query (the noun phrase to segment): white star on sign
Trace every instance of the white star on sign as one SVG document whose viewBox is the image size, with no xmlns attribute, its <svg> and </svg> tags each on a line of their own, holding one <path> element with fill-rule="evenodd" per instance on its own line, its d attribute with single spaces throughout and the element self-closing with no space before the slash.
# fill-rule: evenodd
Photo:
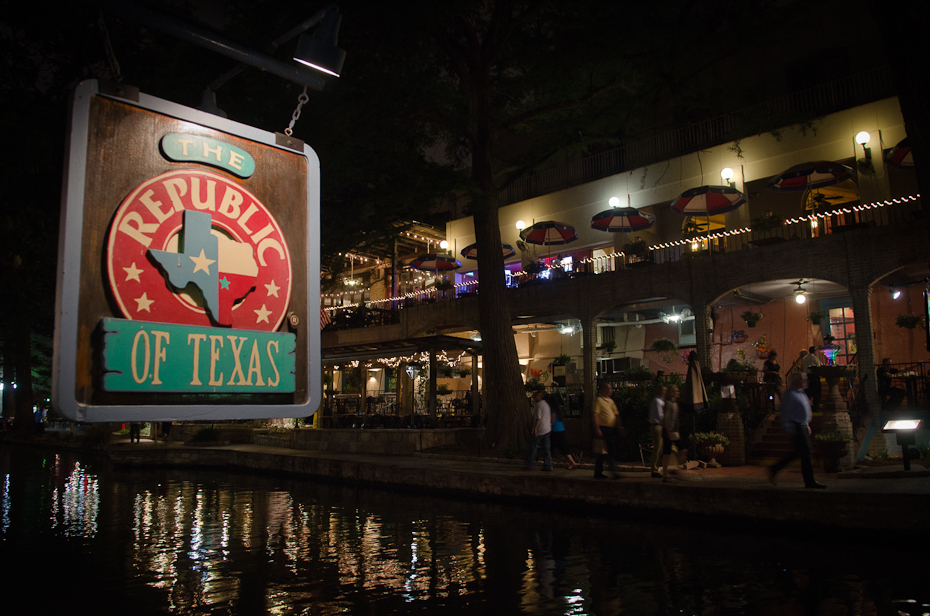
<svg viewBox="0 0 930 616">
<path fill-rule="evenodd" d="M 273 313 L 265 308 L 267 307 L 263 304 L 260 310 L 253 310 L 257 315 L 256 323 L 262 322 L 269 323 L 268 316 Z"/>
<path fill-rule="evenodd" d="M 139 298 L 135 299 L 137 303 L 137 312 L 145 311 L 150 312 L 150 306 L 155 300 L 149 300 L 146 293 L 142 293 L 144 294 Z"/>
<path fill-rule="evenodd" d="M 123 268 L 127 275 L 125 281 L 135 280 L 141 282 L 139 275 L 144 271 L 135 267 L 135 262 L 133 262 L 130 267 L 125 267 Z"/>
<path fill-rule="evenodd" d="M 193 261 L 195 266 L 193 273 L 203 270 L 209 276 L 209 265 L 215 262 L 215 260 L 212 260 L 205 257 L 205 253 L 203 249 L 200 252 L 199 257 L 188 257 Z"/>
<path fill-rule="evenodd" d="M 276 286 L 273 279 L 270 284 L 265 284 L 267 291 L 267 296 L 271 296 L 278 297 L 278 291 L 281 287 Z"/>
</svg>

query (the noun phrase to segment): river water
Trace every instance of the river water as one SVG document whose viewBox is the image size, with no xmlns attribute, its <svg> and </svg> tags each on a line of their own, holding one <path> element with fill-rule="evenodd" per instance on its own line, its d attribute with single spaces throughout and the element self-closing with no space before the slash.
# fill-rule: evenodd
<svg viewBox="0 0 930 616">
<path fill-rule="evenodd" d="M 760 526 L 758 532 L 701 526 L 632 523 L 584 515 L 313 483 L 307 480 L 214 471 L 114 469 L 103 459 L 2 445 L 0 451 L 0 579 L 7 608 L 15 595 L 28 600 L 27 614 L 85 613 L 106 614 L 443 614 L 702 614 L 930 614 L 925 547 L 907 554 L 877 534 L 851 531 L 824 538 L 786 536 Z"/>
</svg>

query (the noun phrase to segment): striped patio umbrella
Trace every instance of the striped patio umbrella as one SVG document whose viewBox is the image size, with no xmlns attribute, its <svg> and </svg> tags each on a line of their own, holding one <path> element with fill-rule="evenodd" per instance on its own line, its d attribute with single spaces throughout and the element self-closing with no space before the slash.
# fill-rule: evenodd
<svg viewBox="0 0 930 616">
<path fill-rule="evenodd" d="M 784 172 L 770 180 L 768 184 L 769 188 L 778 192 L 798 192 L 833 185 L 854 177 L 853 171 L 850 167 L 831 161 L 814 161 L 793 166 Z"/>
<path fill-rule="evenodd" d="M 472 244 L 467 246 L 460 251 L 460 253 L 465 259 L 478 260 L 478 254 L 477 243 Z M 504 259 L 510 258 L 516 254 L 512 246 L 502 242 L 501 247 Z"/>
<path fill-rule="evenodd" d="M 526 228 L 520 232 L 520 237 L 525 241 L 532 244 L 549 246 L 567 244 L 576 240 L 577 236 L 574 227 L 565 223 L 554 221 L 543 221 Z"/>
<path fill-rule="evenodd" d="M 671 209 L 685 216 L 692 216 L 703 215 L 708 217 L 732 211 L 746 203 L 743 193 L 734 188 L 727 186 L 703 186 L 682 192 L 671 204 Z"/>
<path fill-rule="evenodd" d="M 420 255 L 409 262 L 407 266 L 416 269 L 424 271 L 448 271 L 460 268 L 462 264 L 451 255 L 443 254 L 428 253 Z"/>
<path fill-rule="evenodd" d="M 886 161 L 898 168 L 902 169 L 914 167 L 913 155 L 907 138 L 902 140 L 886 154 Z"/>
<path fill-rule="evenodd" d="M 596 214 L 591 221 L 591 228 L 608 232 L 631 232 L 644 230 L 652 227 L 656 221 L 655 216 L 638 209 L 630 207 L 626 208 L 613 208 Z"/>
</svg>

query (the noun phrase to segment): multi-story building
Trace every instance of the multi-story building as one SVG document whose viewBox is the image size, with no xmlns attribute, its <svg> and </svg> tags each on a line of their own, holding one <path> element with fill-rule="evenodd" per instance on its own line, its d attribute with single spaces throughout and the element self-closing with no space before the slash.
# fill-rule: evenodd
<svg viewBox="0 0 930 616">
<path fill-rule="evenodd" d="M 898 326 L 898 315 L 926 316 L 930 255 L 928 228 L 913 169 L 908 167 L 906 134 L 900 108 L 881 69 L 830 83 L 755 108 L 686 127 L 536 175 L 516 184 L 500 214 L 502 240 L 515 248 L 507 264 L 515 339 L 526 378 L 552 382 L 552 360 L 569 355 L 565 384 L 592 393 L 598 378 L 614 378 L 638 365 L 667 372 L 684 372 L 686 353 L 694 349 L 705 371 L 719 371 L 732 360 L 751 362 L 760 368 L 767 351 L 777 350 L 784 375 L 803 349 L 822 346 L 837 364 L 858 364 L 857 394 L 874 410 L 881 407 L 874 368 L 885 356 L 915 378 L 906 381 L 908 407 L 927 404 L 927 329 Z M 443 349 L 474 353 L 472 340 L 479 338 L 477 301 L 480 288 L 475 261 L 464 259 L 451 291 L 422 287 L 394 296 L 380 291 L 377 304 L 392 315 L 384 325 L 323 333 L 324 361 L 342 366 L 349 360 L 369 361 Z M 684 217 L 670 206 L 685 192 L 705 186 L 743 204 L 719 214 L 698 212 Z M 651 228 L 610 234 L 594 227 L 591 220 L 614 204 L 654 216 Z M 517 228 L 554 220 L 572 228 L 575 240 L 563 245 L 532 245 Z M 444 237 L 454 255 L 476 240 L 470 216 L 449 222 Z M 807 168 L 818 168 L 823 177 L 792 190 L 789 184 L 807 179 Z M 403 414 L 407 379 L 393 375 Z M 481 374 L 479 360 L 471 379 L 447 384 L 464 389 Z M 760 119 L 751 129 L 737 127 L 736 117 Z M 672 340 L 676 351 L 659 351 L 656 339 Z M 799 125 L 785 119 L 798 116 L 809 118 Z M 443 280 L 441 274 L 426 282 L 430 287 Z M 384 380 L 368 388 L 388 390 Z"/>
</svg>

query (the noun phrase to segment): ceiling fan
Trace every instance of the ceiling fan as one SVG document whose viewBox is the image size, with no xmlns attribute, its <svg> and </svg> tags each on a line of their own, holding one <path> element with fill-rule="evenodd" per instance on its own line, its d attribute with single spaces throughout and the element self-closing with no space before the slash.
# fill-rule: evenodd
<svg viewBox="0 0 930 616">
<path fill-rule="evenodd" d="M 797 303 L 801 304 L 805 303 L 807 299 L 807 295 L 808 291 L 801 286 L 812 281 L 804 281 L 804 279 L 800 279 L 789 284 L 796 284 L 797 288 L 793 291 L 793 295 Z"/>
<path fill-rule="evenodd" d="M 828 201 L 845 201 L 846 197 L 839 195 L 828 196 L 816 190 L 808 190 L 804 197 L 804 201 L 806 209 L 811 209 L 822 208 L 829 205 Z"/>
</svg>

